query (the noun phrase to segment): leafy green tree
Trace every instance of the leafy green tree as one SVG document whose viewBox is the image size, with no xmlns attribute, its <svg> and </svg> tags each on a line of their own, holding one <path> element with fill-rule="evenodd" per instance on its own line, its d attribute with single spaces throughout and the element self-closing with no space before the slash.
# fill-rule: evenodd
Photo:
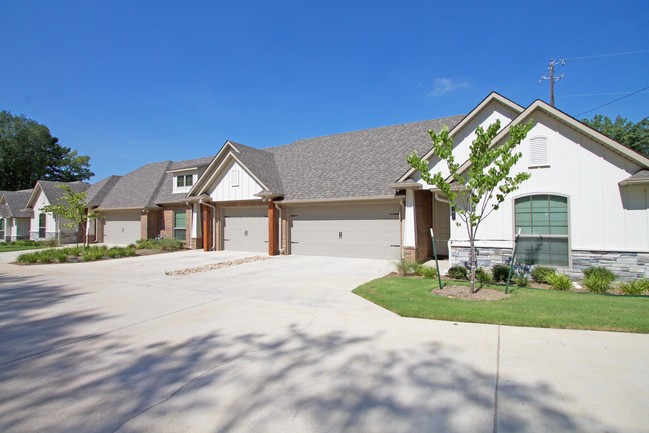
<svg viewBox="0 0 649 433">
<path fill-rule="evenodd" d="M 88 179 L 94 175 L 89 169 L 89 156 L 79 155 L 77 151 L 61 145 L 56 137 L 53 137 L 47 127 L 22 115 L 16 116 L 7 111 L 0 111 L 0 190 L 15 190 L 32 188 L 37 180 L 47 180 L 68 182 Z"/>
<path fill-rule="evenodd" d="M 609 117 L 598 114 L 591 119 L 582 119 L 583 123 L 600 132 L 629 148 L 649 158 L 649 117 L 646 117 L 637 123 L 635 123 L 618 115 L 613 122 Z"/>
<path fill-rule="evenodd" d="M 64 191 L 62 199 L 65 204 L 55 205 L 50 204 L 42 208 L 43 212 L 52 213 L 58 217 L 65 219 L 64 226 L 72 229 L 80 227 L 83 231 L 84 246 L 89 245 L 86 233 L 87 224 L 90 219 L 100 219 L 104 217 L 98 212 L 87 208 L 87 197 L 86 192 L 74 192 L 69 185 L 61 185 L 58 187 Z"/>
<path fill-rule="evenodd" d="M 475 246 L 476 233 L 482 221 L 493 212 L 497 210 L 508 194 L 518 189 L 521 183 L 530 178 L 530 173 L 522 172 L 510 177 L 511 170 L 523 154 L 514 151 L 525 137 L 534 124 L 533 119 L 527 123 L 510 127 L 508 141 L 496 147 L 492 146 L 493 140 L 500 131 L 500 121 L 496 121 L 485 130 L 481 127 L 476 128 L 476 138 L 470 147 L 469 166 L 465 170 L 455 159 L 453 152 L 453 141 L 449 136 L 448 127 L 443 127 L 439 134 L 432 130 L 428 131 L 433 143 L 433 153 L 446 163 L 450 174 L 447 179 L 439 172 L 431 174 L 427 160 L 423 160 L 414 152 L 407 157 L 409 165 L 420 172 L 422 179 L 430 185 L 436 186 L 447 198 L 466 228 L 470 245 L 471 291 L 475 293 L 476 272 L 477 264 Z"/>
</svg>

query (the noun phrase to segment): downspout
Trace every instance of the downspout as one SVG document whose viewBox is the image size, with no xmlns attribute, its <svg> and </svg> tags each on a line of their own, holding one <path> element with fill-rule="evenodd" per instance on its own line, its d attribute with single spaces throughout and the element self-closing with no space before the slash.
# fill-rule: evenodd
<svg viewBox="0 0 649 433">
<path fill-rule="evenodd" d="M 403 245 L 403 241 L 404 229 L 403 225 L 405 213 L 405 196 L 401 196 L 399 201 L 400 203 L 400 225 L 401 229 L 400 252 L 401 260 L 404 260 L 405 256 L 405 253 Z"/>
<path fill-rule="evenodd" d="M 284 254 L 284 249 L 282 245 L 282 210 L 278 202 L 274 202 L 275 209 L 276 208 L 279 212 L 279 223 L 278 234 L 279 240 L 278 238 L 279 244 L 279 254 L 282 255 Z"/>
<path fill-rule="evenodd" d="M 216 208 L 215 206 L 203 201 L 203 199 L 199 199 L 199 204 L 203 204 L 208 207 L 212 208 L 214 211 L 214 218 L 212 218 L 212 245 L 213 251 L 216 251 L 216 235 L 215 231 L 216 227 Z M 202 236 L 205 236 L 204 232 Z"/>
</svg>

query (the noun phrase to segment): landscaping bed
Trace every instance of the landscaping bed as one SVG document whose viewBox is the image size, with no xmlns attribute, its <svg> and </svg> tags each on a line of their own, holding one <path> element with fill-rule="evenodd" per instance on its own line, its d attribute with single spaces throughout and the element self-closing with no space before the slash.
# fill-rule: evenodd
<svg viewBox="0 0 649 433">
<path fill-rule="evenodd" d="M 90 247 L 80 246 L 49 249 L 28 253 L 21 254 L 17 259 L 16 264 L 41 264 L 85 262 L 126 257 L 139 256 L 162 253 L 177 250 L 183 248 L 183 242 L 170 239 L 149 240 L 139 241 L 126 247 L 88 246 Z"/>
<path fill-rule="evenodd" d="M 397 272 L 355 288 L 354 293 L 401 316 L 451 321 L 520 326 L 649 333 L 649 284 L 645 278 L 627 282 L 616 282 L 613 274 L 599 268 L 590 268 L 584 271 L 584 281 L 577 284 L 553 269 L 539 266 L 528 275 L 516 275 L 509 284 L 509 293 L 505 294 L 506 267 L 481 270 L 476 286 L 477 292 L 471 293 L 467 270 L 457 266 L 449 269 L 449 275 L 441 278 L 443 287 L 440 291 L 436 273 L 431 268 L 415 264 L 397 263 Z"/>
</svg>

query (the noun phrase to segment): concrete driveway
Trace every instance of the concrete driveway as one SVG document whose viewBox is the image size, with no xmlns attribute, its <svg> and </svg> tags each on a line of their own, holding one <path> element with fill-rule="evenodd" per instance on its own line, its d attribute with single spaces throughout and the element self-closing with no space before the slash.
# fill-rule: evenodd
<svg viewBox="0 0 649 433">
<path fill-rule="evenodd" d="M 166 276 L 166 271 L 239 259 L 251 254 L 186 252 L 91 263 L 23 267 L 0 263 L 0 432 L 449 432 L 648 432 L 649 416 L 645 406 L 649 398 L 649 335 L 505 327 L 400 318 L 350 293 L 359 284 L 393 270 L 390 261 L 304 257 L 279 257 L 186 276 Z"/>
</svg>

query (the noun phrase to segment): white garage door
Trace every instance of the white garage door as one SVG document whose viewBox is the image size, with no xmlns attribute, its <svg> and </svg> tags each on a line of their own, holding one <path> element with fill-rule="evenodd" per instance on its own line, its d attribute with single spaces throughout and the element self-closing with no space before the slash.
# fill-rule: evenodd
<svg viewBox="0 0 649 433">
<path fill-rule="evenodd" d="M 400 259 L 400 235 L 399 204 L 364 204 L 362 205 L 332 205 L 301 207 L 294 207 L 290 209 L 291 228 L 290 233 L 291 254 L 370 258 Z"/>
<path fill-rule="evenodd" d="M 140 211 L 134 211 L 130 212 L 126 212 L 104 213 L 104 243 L 125 244 L 133 243 L 141 237 Z"/>
<path fill-rule="evenodd" d="M 223 231 L 224 249 L 234 251 L 246 251 L 268 253 L 268 230 L 267 207 L 233 207 L 223 209 Z"/>
</svg>

